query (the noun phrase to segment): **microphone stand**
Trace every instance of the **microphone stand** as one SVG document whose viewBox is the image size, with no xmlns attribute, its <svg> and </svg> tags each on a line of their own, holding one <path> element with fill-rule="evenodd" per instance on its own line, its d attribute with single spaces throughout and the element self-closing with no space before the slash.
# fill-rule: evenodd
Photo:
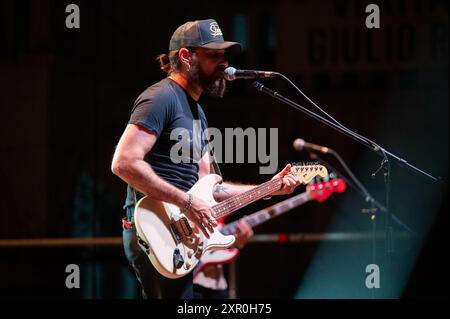
<svg viewBox="0 0 450 319">
<path fill-rule="evenodd" d="M 385 225 L 386 256 L 387 258 L 388 264 L 390 264 L 390 254 L 392 249 L 390 241 L 391 237 L 390 230 L 391 232 L 390 219 L 391 219 L 389 206 L 390 204 L 390 163 L 389 158 L 393 159 L 401 166 L 405 166 L 414 172 L 435 182 L 443 183 L 442 178 L 433 176 L 409 163 L 405 160 L 386 150 L 382 147 L 362 136 L 341 125 L 339 125 L 317 114 L 285 97 L 277 92 L 265 86 L 261 82 L 254 81 L 253 84 L 254 88 L 271 96 L 317 120 L 337 131 L 345 135 L 367 147 L 383 158 L 379 169 L 374 173 L 375 175 L 381 170 L 383 170 L 386 193 Z M 372 202 L 371 204 L 376 204 L 376 202 Z"/>
<path fill-rule="evenodd" d="M 329 168 L 341 178 L 345 180 L 345 182 L 369 202 L 371 203 L 371 209 L 364 209 L 363 212 L 366 213 L 371 213 L 371 219 L 374 220 L 376 210 L 378 209 L 384 212 L 386 211 L 386 208 L 376 201 L 368 192 L 365 188 L 357 187 L 360 183 L 354 183 L 346 177 L 338 170 L 326 161 L 318 156 L 315 152 L 309 150 L 309 156 L 312 160 L 317 161 L 323 165 Z M 417 233 L 410 228 L 405 224 L 397 217 L 391 212 L 392 219 L 399 225 L 411 234 L 417 236 Z M 353 180 L 357 178 L 353 174 L 349 174 Z M 350 170 L 347 165 L 343 165 L 347 171 L 351 171 Z M 345 164 L 342 158 L 339 160 L 341 164 Z M 373 203 L 369 200 L 373 198 Z M 338 153 L 334 150 L 335 154 Z M 367 198 L 370 198 L 368 201 Z"/>
<path fill-rule="evenodd" d="M 339 161 L 354 182 L 352 182 L 330 164 L 326 161 L 321 158 L 313 151 L 308 152 L 310 159 L 317 161 L 323 165 L 330 168 L 334 174 L 344 179 L 346 183 L 351 187 L 359 194 L 367 200 L 368 198 L 372 198 L 370 194 L 362 185 L 357 179 L 340 156 L 336 156 L 338 153 L 331 149 L 331 154 L 335 156 Z M 366 210 L 370 214 L 372 237 L 371 243 L 372 255 L 372 263 L 377 265 L 376 258 L 376 210 L 375 206 L 382 207 L 384 211 L 385 208 L 374 200 L 370 201 L 370 209 L 362 209 L 363 214 Z M 375 291 L 376 290 L 372 289 L 372 298 L 375 298 Z M 400 224 L 408 230 L 412 232 L 409 228 L 400 222 Z M 355 186 L 359 184 L 359 187 Z"/>
</svg>

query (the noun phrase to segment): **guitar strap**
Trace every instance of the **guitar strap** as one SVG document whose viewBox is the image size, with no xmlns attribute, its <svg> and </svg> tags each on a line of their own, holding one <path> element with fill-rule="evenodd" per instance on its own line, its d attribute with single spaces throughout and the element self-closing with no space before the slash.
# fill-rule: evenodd
<svg viewBox="0 0 450 319">
<path fill-rule="evenodd" d="M 223 181 L 223 176 L 221 172 L 220 168 L 217 162 L 214 154 L 210 157 L 212 157 L 212 161 L 211 168 L 214 173 L 215 174 L 219 175 L 219 177 L 220 175 Z"/>
<path fill-rule="evenodd" d="M 209 154 L 209 157 L 211 161 L 210 167 L 211 173 L 213 173 L 219 175 L 222 179 L 223 182 L 223 176 L 222 174 L 219 166 L 216 159 L 215 154 L 211 147 L 211 141 L 205 138 L 207 141 L 206 143 Z M 202 120 L 202 130 L 203 130 L 202 134 L 205 134 L 205 129 L 206 131 L 207 127 L 204 127 L 204 124 Z"/>
</svg>

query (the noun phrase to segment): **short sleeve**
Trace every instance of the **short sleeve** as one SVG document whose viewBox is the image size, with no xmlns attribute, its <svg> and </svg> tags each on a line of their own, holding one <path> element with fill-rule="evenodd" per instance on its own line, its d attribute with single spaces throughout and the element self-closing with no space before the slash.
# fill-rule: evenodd
<svg viewBox="0 0 450 319">
<path fill-rule="evenodd" d="M 152 92 L 145 92 L 138 97 L 138 98 L 134 104 L 128 124 L 137 124 L 155 133 L 159 137 L 166 126 L 171 124 L 173 103 L 171 97 L 167 94 L 160 93 L 158 94 L 152 94 Z"/>
</svg>

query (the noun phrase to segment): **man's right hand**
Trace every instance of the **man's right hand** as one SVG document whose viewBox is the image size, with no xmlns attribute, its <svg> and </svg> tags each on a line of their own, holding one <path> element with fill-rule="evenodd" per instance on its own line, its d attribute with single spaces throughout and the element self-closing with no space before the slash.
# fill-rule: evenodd
<svg viewBox="0 0 450 319">
<path fill-rule="evenodd" d="M 213 227 L 217 226 L 217 222 L 213 216 L 213 210 L 207 203 L 200 199 L 194 196 L 192 202 L 191 207 L 185 214 L 189 220 L 190 220 L 204 233 L 207 238 L 210 238 L 209 234 L 207 230 L 208 230 L 212 233 L 214 231 Z"/>
</svg>

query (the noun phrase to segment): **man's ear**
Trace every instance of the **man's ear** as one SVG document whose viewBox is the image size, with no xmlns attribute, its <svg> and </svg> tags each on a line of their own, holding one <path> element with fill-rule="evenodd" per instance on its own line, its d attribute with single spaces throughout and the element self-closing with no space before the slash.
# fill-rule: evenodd
<svg viewBox="0 0 450 319">
<path fill-rule="evenodd" d="M 178 53 L 180 59 L 182 63 L 186 65 L 190 65 L 192 61 L 192 60 L 191 56 L 190 51 L 185 48 L 181 48 Z"/>
</svg>

